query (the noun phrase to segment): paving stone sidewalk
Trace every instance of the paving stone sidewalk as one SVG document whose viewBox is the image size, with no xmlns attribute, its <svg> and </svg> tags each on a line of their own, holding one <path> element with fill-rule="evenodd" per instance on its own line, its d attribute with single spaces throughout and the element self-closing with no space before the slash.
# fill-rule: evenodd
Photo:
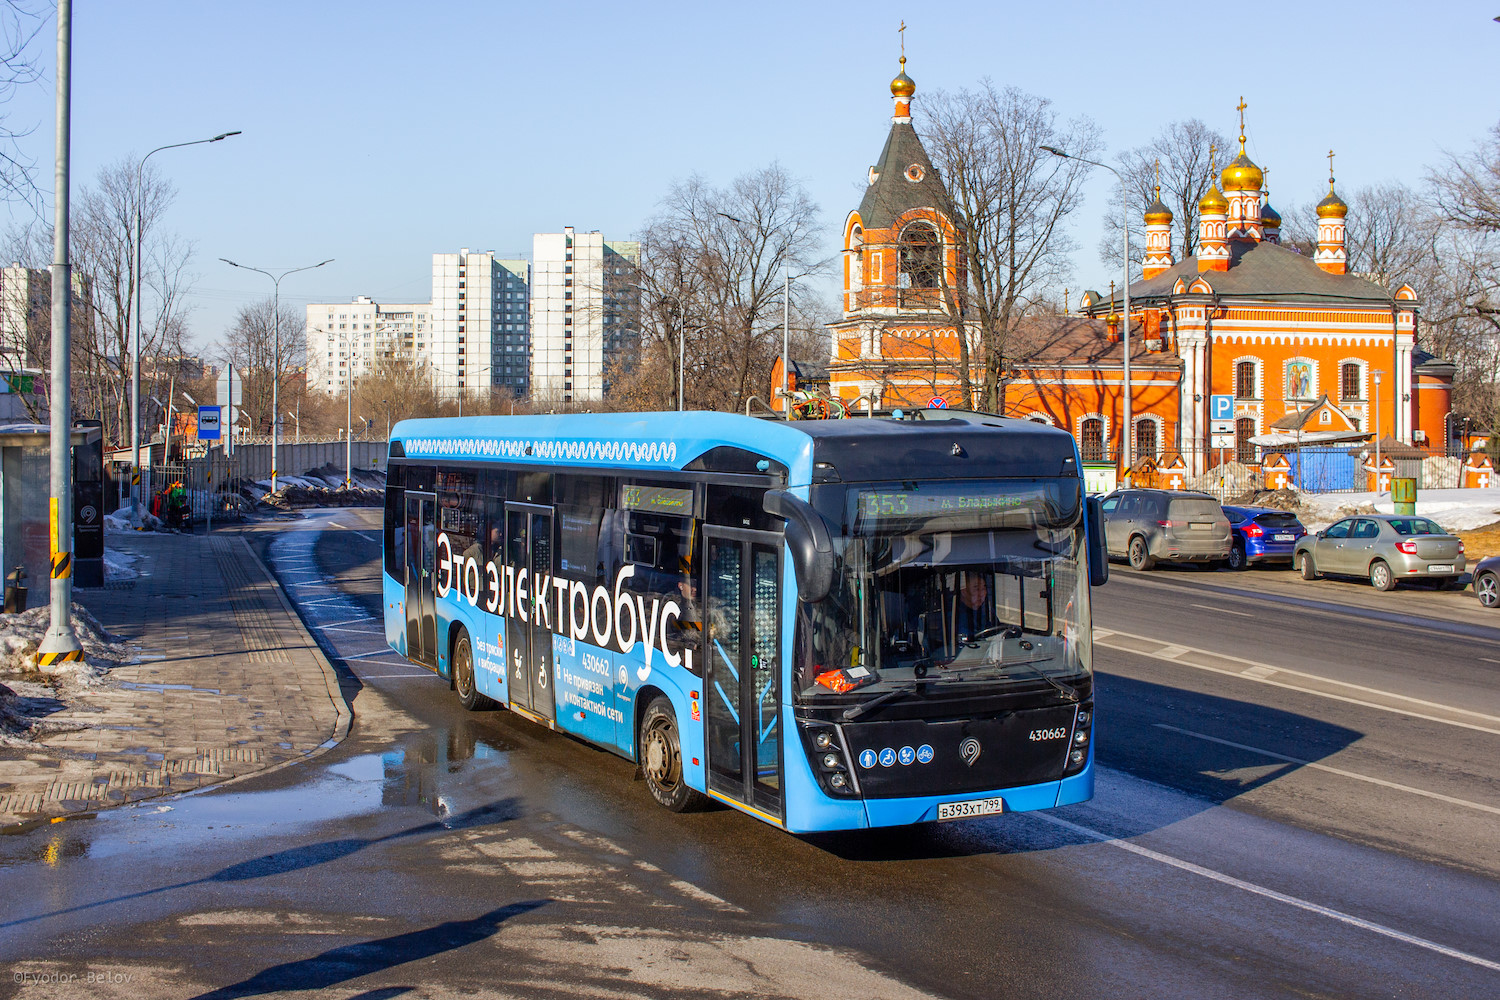
<svg viewBox="0 0 1500 1000">
<path fill-rule="evenodd" d="M 0 749 L 0 826 L 81 812 L 213 784 L 306 758 L 344 738 L 351 720 L 331 666 L 237 530 L 229 527 L 210 536 L 109 534 L 108 547 L 138 557 L 139 577 L 73 593 L 106 628 L 140 647 L 139 662 L 120 666 L 48 719 L 86 727 L 46 737 L 40 751 Z"/>
</svg>

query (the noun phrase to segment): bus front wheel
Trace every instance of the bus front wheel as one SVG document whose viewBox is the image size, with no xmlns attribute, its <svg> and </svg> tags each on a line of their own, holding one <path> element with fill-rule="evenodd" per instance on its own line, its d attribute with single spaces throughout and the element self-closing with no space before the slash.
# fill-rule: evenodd
<svg viewBox="0 0 1500 1000">
<path fill-rule="evenodd" d="M 699 807 L 705 800 L 703 796 L 689 787 L 684 778 L 679 735 L 674 713 L 668 699 L 659 696 L 650 703 L 642 718 L 638 744 L 640 767 L 651 795 L 662 805 L 674 812 L 684 812 Z"/>
<path fill-rule="evenodd" d="M 478 692 L 474 670 L 471 640 L 466 630 L 461 629 L 454 643 L 451 662 L 452 666 L 453 687 L 461 706 L 470 711 L 476 711 L 488 708 L 494 704 L 490 698 Z"/>
</svg>

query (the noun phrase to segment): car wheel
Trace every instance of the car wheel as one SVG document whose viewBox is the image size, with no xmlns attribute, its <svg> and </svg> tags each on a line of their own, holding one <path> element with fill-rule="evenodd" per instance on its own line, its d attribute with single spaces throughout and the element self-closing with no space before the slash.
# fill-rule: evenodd
<svg viewBox="0 0 1500 1000">
<path fill-rule="evenodd" d="M 1247 555 L 1243 544 L 1238 542 L 1233 545 L 1226 561 L 1227 566 L 1232 570 L 1239 571 L 1246 569 L 1248 565 Z"/>
<path fill-rule="evenodd" d="M 689 787 L 684 780 L 680 742 L 675 716 L 668 699 L 659 696 L 650 703 L 643 717 L 638 742 L 640 766 L 650 794 L 662 805 L 674 812 L 684 812 L 701 806 L 706 800 L 704 796 Z"/>
<path fill-rule="evenodd" d="M 1488 608 L 1500 607 L 1500 580 L 1494 573 L 1484 573 L 1475 579 L 1474 583 L 1475 591 L 1482 606 Z"/>
<path fill-rule="evenodd" d="M 1377 560 L 1371 564 L 1369 571 L 1369 577 L 1371 585 L 1374 589 L 1384 592 L 1394 589 L 1396 582 L 1394 574 L 1388 564 L 1381 560 Z"/>
<path fill-rule="evenodd" d="M 1130 565 L 1134 569 L 1141 571 L 1148 571 L 1155 565 L 1155 559 L 1150 555 L 1145 538 L 1137 535 L 1131 538 L 1128 551 Z"/>
<path fill-rule="evenodd" d="M 461 706 L 470 711 L 476 711 L 491 707 L 494 703 L 490 698 L 478 692 L 474 671 L 471 640 L 466 630 L 461 630 L 454 644 L 451 663 L 452 667 L 453 687 Z"/>
<path fill-rule="evenodd" d="M 1297 554 L 1297 566 L 1302 579 L 1310 581 L 1316 580 L 1318 576 L 1311 553 L 1305 551 Z"/>
</svg>

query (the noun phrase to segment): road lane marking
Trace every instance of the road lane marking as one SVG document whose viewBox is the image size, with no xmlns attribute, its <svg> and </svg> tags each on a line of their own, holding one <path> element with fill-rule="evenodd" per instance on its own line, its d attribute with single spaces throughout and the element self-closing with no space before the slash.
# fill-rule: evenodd
<svg viewBox="0 0 1500 1000">
<path fill-rule="evenodd" d="M 334 521 L 333 526 L 350 532 L 363 538 L 372 543 L 379 543 L 382 541 L 366 532 L 360 531 L 338 522 Z"/>
<path fill-rule="evenodd" d="M 1500 973 L 1500 963 L 1346 913 L 1219 872 L 1142 846 L 1044 812 L 1032 812 L 1031 816 L 1093 840 L 1202 877 L 1367 931 Z"/>
<path fill-rule="evenodd" d="M 1483 661 L 1487 662 L 1500 664 L 1500 659 L 1496 659 L 1487 657 L 1478 657 Z"/>
<path fill-rule="evenodd" d="M 1171 731 L 1202 740 L 1258 754 L 1275 759 L 1327 772 L 1341 776 L 1412 794 L 1493 814 L 1500 815 L 1500 808 L 1450 796 L 1290 756 L 1161 723 L 1153 723 L 1154 727 Z"/>
<path fill-rule="evenodd" d="M 1231 610 L 1232 609 L 1214 607 L 1202 604 L 1192 603 L 1191 607 L 1212 611 L 1216 613 L 1225 613 L 1238 616 L 1250 618 L 1257 618 L 1258 616 L 1254 614 Z"/>
<path fill-rule="evenodd" d="M 1094 645 L 1214 673 L 1238 677 L 1264 684 L 1340 702 L 1500 736 L 1500 717 L 1296 670 L 1196 648 L 1179 646 L 1159 639 L 1121 631 L 1095 627 Z M 1320 689 L 1319 684 L 1386 699 L 1398 704 L 1388 704 Z M 1431 714 L 1405 705 L 1416 706 L 1480 720 L 1473 722 Z M 1131 642 L 1108 641 L 1117 637 Z"/>
<path fill-rule="evenodd" d="M 356 618 L 350 619 L 333 623 L 316 625 L 315 628 L 324 629 L 331 629 L 366 621 L 372 621 L 377 620 L 375 616 L 367 615 Z"/>
</svg>

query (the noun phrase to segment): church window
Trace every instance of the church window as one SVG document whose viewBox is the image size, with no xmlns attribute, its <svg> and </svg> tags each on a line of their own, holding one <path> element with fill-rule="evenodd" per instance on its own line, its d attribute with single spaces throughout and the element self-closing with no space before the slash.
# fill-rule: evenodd
<svg viewBox="0 0 1500 1000">
<path fill-rule="evenodd" d="M 878 250 L 871 255 L 871 280 L 874 284 L 882 282 L 883 278 L 882 264 L 883 256 Z"/>
<path fill-rule="evenodd" d="M 1240 399 L 1256 399 L 1256 366 L 1254 361 L 1241 361 L 1236 364 L 1235 373 L 1235 398 Z"/>
<path fill-rule="evenodd" d="M 1356 400 L 1361 398 L 1361 389 L 1360 366 L 1356 363 L 1345 363 L 1341 365 L 1340 392 L 1340 400 Z"/>
<path fill-rule="evenodd" d="M 1245 417 L 1235 419 L 1236 460 L 1243 464 L 1254 464 L 1256 460 L 1256 446 L 1249 441 L 1255 434 L 1255 418 Z"/>
<path fill-rule="evenodd" d="M 910 225 L 902 234 L 900 240 L 900 270 L 902 275 L 907 276 L 911 288 L 938 288 L 941 275 L 941 245 L 936 230 L 926 222 Z"/>
<path fill-rule="evenodd" d="M 1136 436 L 1135 449 L 1137 459 L 1144 458 L 1156 458 L 1158 453 L 1158 427 L 1155 419 L 1147 417 L 1139 420 L 1136 424 L 1135 432 Z"/>
<path fill-rule="evenodd" d="M 1083 461 L 1105 461 L 1104 430 L 1104 423 L 1102 418 L 1096 417 L 1089 417 L 1082 420 L 1080 427 L 1080 449 Z"/>
</svg>

